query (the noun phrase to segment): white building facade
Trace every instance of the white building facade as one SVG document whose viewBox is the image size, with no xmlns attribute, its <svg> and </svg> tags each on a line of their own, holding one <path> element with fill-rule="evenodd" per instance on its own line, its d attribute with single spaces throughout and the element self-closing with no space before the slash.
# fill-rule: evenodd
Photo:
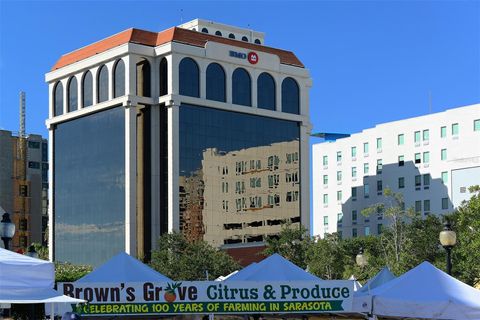
<svg viewBox="0 0 480 320">
<path fill-rule="evenodd" d="M 97 265 L 120 251 L 147 257 L 161 234 L 172 231 L 193 232 L 187 236 L 193 239 L 203 238 L 216 245 L 228 246 L 230 238 L 261 243 L 271 235 L 259 226 L 237 237 L 224 224 L 231 212 L 213 211 L 204 197 L 204 190 L 212 190 L 209 196 L 214 198 L 221 181 L 209 179 L 213 185 L 206 185 L 202 175 L 206 168 L 212 167 L 203 156 L 206 150 L 216 149 L 219 154 L 231 154 L 235 151 L 249 149 L 252 159 L 242 156 L 242 161 L 261 159 L 268 148 L 273 148 L 284 162 L 293 142 L 299 155 L 299 203 L 287 216 L 309 228 L 309 143 L 309 90 L 311 83 L 309 72 L 292 52 L 264 46 L 263 33 L 201 20 L 194 21 L 158 33 L 134 29 L 130 29 L 61 57 L 45 78 L 49 85 L 49 118 L 46 123 L 49 130 L 51 170 L 50 216 L 53 222 L 50 237 L 51 259 Z M 217 221 L 203 217 L 207 207 L 209 214 L 224 215 Z M 263 202 L 268 204 L 268 194 L 259 195 Z M 234 158 L 228 171 L 236 172 Z M 287 142 L 285 150 L 276 147 Z"/>
<path fill-rule="evenodd" d="M 365 217 L 360 213 L 363 209 L 378 203 L 385 203 L 383 189 L 388 188 L 397 193 L 403 194 L 405 206 L 423 215 L 449 213 L 463 201 L 469 198 L 468 187 L 480 183 L 480 104 L 446 110 L 442 112 L 414 118 L 381 124 L 348 137 L 329 142 L 314 144 L 312 149 L 313 219 L 313 234 L 322 237 L 324 234 L 338 232 L 341 237 L 354 237 L 380 233 L 383 225 L 388 223 L 381 212 Z"/>
</svg>

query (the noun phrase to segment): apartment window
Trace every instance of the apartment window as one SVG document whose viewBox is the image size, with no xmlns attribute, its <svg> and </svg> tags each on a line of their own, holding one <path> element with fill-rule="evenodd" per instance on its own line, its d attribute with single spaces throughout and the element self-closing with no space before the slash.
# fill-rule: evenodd
<svg viewBox="0 0 480 320">
<path fill-rule="evenodd" d="M 352 177 L 353 178 L 355 178 L 357 175 L 357 171 L 356 167 L 352 167 L 351 171 Z"/>
<path fill-rule="evenodd" d="M 415 131 L 414 134 L 414 142 L 416 143 L 420 142 L 421 134 L 421 132 L 419 131 Z"/>
<path fill-rule="evenodd" d="M 365 198 L 369 198 L 369 184 L 364 184 L 364 196 Z"/>
<path fill-rule="evenodd" d="M 343 213 L 338 213 L 337 216 L 337 221 L 340 225 L 343 221 Z"/>
<path fill-rule="evenodd" d="M 324 216 L 323 218 L 323 222 L 324 226 L 328 226 L 329 222 L 328 224 L 328 216 Z"/>
<path fill-rule="evenodd" d="M 397 138 L 397 141 L 398 145 L 404 145 L 404 134 L 399 134 Z"/>
<path fill-rule="evenodd" d="M 328 205 L 328 194 L 323 194 L 323 203 L 324 205 Z"/>
<path fill-rule="evenodd" d="M 400 166 L 404 166 L 404 156 L 402 155 L 400 156 L 398 156 L 398 165 Z"/>
<path fill-rule="evenodd" d="M 352 237 L 355 238 L 357 237 L 357 230 L 358 229 L 354 228 L 352 230 Z"/>
<path fill-rule="evenodd" d="M 420 213 L 422 210 L 422 202 L 420 201 L 415 201 L 415 211 L 416 213 Z"/>
<path fill-rule="evenodd" d="M 421 175 L 416 175 L 415 178 L 415 186 L 417 189 L 418 190 L 421 185 Z"/>
<path fill-rule="evenodd" d="M 352 201 L 355 201 L 357 198 L 357 187 L 352 187 L 351 190 Z"/>
<path fill-rule="evenodd" d="M 341 162 L 342 160 L 342 155 L 341 151 L 338 151 L 336 157 L 337 162 Z"/>
<path fill-rule="evenodd" d="M 19 195 L 22 197 L 27 197 L 28 195 L 28 185 L 19 185 Z"/>
<path fill-rule="evenodd" d="M 429 163 L 429 152 L 427 151 L 428 152 L 423 152 L 423 162 L 425 163 Z"/>
<path fill-rule="evenodd" d="M 381 194 L 383 189 L 383 185 L 382 180 L 378 180 L 377 183 L 377 193 Z"/>
<path fill-rule="evenodd" d="M 475 121 L 474 119 L 474 131 L 480 131 L 480 119 L 476 119 Z"/>
<path fill-rule="evenodd" d="M 369 172 L 369 164 L 368 163 L 364 163 L 364 174 L 368 174 Z"/>
<path fill-rule="evenodd" d="M 370 234 L 370 227 L 369 226 L 365 226 L 364 228 L 364 232 L 365 236 L 371 235 Z"/>
<path fill-rule="evenodd" d="M 324 155 L 326 156 L 323 156 L 323 165 L 326 166 L 328 165 L 328 156 Z"/>
<path fill-rule="evenodd" d="M 399 177 L 398 180 L 398 188 L 401 189 L 405 187 L 405 178 L 403 177 Z"/>
<path fill-rule="evenodd" d="M 424 213 L 426 214 L 430 213 L 430 200 L 424 200 L 423 207 L 424 205 Z"/>
<path fill-rule="evenodd" d="M 354 158 L 356 157 L 357 149 L 356 147 L 351 147 L 351 157 Z"/>
<path fill-rule="evenodd" d="M 352 222 L 356 222 L 357 220 L 357 210 L 352 210 Z"/>
<path fill-rule="evenodd" d="M 454 123 L 453 125 L 452 123 L 452 135 L 458 135 L 459 133 L 459 125 L 458 123 Z"/>
<path fill-rule="evenodd" d="M 342 171 L 337 171 L 337 182 L 341 182 L 342 180 Z"/>
<path fill-rule="evenodd" d="M 415 153 L 415 158 L 414 156 L 415 162 L 415 164 L 417 164 L 421 163 L 421 153 Z"/>
<path fill-rule="evenodd" d="M 447 184 L 448 182 L 448 172 L 442 172 L 441 175 L 441 179 L 444 184 Z"/>
<path fill-rule="evenodd" d="M 377 224 L 377 234 L 381 235 L 380 234 L 382 233 L 383 229 L 383 225 L 381 224 Z"/>
<path fill-rule="evenodd" d="M 447 134 L 447 130 L 446 126 L 442 126 L 440 129 L 440 134 L 441 138 L 445 138 Z"/>
<path fill-rule="evenodd" d="M 427 130 L 423 130 L 423 141 L 428 141 L 429 139 L 429 129 L 425 129 Z"/>
<path fill-rule="evenodd" d="M 37 149 L 41 148 L 40 147 L 40 142 L 36 141 L 28 141 L 28 148 Z"/>
<path fill-rule="evenodd" d="M 447 158 L 447 149 L 441 149 L 441 160 L 446 160 Z"/>
<path fill-rule="evenodd" d="M 342 191 L 337 191 L 337 201 L 342 201 Z"/>
<path fill-rule="evenodd" d="M 323 184 L 326 185 L 328 184 L 328 175 L 323 175 Z"/>
<path fill-rule="evenodd" d="M 441 205 L 443 210 L 449 209 L 448 208 L 448 198 L 442 198 L 441 201 Z"/>
<path fill-rule="evenodd" d="M 430 184 L 430 174 L 424 174 L 423 177 L 423 184 L 425 189 L 427 189 Z"/>
<path fill-rule="evenodd" d="M 378 159 L 377 162 L 376 170 L 377 174 L 381 174 L 382 172 L 383 165 L 382 164 L 382 159 Z"/>
<path fill-rule="evenodd" d="M 363 144 L 363 150 L 364 154 L 368 154 L 369 152 L 369 143 L 367 142 Z"/>
<path fill-rule="evenodd" d="M 382 138 L 377 138 L 376 140 L 376 144 L 377 150 L 381 150 L 382 148 Z"/>
</svg>

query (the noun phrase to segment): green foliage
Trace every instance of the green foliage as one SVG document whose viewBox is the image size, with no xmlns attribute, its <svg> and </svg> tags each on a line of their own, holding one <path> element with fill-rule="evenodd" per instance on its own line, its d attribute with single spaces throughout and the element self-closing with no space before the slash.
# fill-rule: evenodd
<svg viewBox="0 0 480 320">
<path fill-rule="evenodd" d="M 222 275 L 226 275 L 241 268 L 225 251 L 214 248 L 204 241 L 188 242 L 186 238 L 180 233 L 171 233 L 162 235 L 158 242 L 158 249 L 153 251 L 150 266 L 159 272 L 174 280 L 205 280 L 208 271 L 210 281 Z"/>
<path fill-rule="evenodd" d="M 49 252 L 48 247 L 44 246 L 43 246 L 39 243 L 32 243 L 38 255 L 38 258 L 44 260 L 49 260 Z"/>
<path fill-rule="evenodd" d="M 266 255 L 270 255 L 274 253 L 277 253 L 300 267 L 304 269 L 307 267 L 307 252 L 312 242 L 312 240 L 308 233 L 308 230 L 302 226 L 298 227 L 294 227 L 290 224 L 284 224 L 278 238 L 271 238 L 267 239 L 267 246 L 263 253 Z"/>
<path fill-rule="evenodd" d="M 309 272 L 325 280 L 338 279 L 342 278 L 346 261 L 345 251 L 337 235 L 338 234 L 330 234 L 323 239 L 319 239 L 315 242 L 309 243 L 307 251 L 307 260 Z"/>
<path fill-rule="evenodd" d="M 75 265 L 70 263 L 56 262 L 55 265 L 55 282 L 73 282 L 79 279 L 89 273 L 93 270 L 91 266 L 87 265 Z"/>
<path fill-rule="evenodd" d="M 480 285 L 480 188 L 478 185 L 468 188 L 473 195 L 469 201 L 464 203 L 448 218 L 452 223 L 452 229 L 457 233 L 457 243 L 452 250 L 452 269 L 453 275 L 468 284 L 474 286 Z"/>
</svg>

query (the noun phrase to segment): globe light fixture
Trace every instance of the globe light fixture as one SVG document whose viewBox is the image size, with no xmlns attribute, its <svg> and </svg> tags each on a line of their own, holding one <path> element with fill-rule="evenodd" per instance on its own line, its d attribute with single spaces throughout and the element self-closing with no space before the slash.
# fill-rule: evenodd
<svg viewBox="0 0 480 320">
<path fill-rule="evenodd" d="M 368 265 L 368 260 L 364 252 L 363 248 L 360 248 L 360 250 L 358 254 L 356 256 L 356 264 L 362 268 Z"/>
<path fill-rule="evenodd" d="M 15 224 L 11 222 L 10 217 L 10 215 L 6 212 L 2 215 L 2 219 L 0 222 L 0 238 L 3 240 L 4 244 L 4 248 L 8 250 L 9 248 L 9 243 L 12 238 L 13 238 L 15 231 Z"/>
<path fill-rule="evenodd" d="M 454 246 L 455 246 L 456 242 L 456 234 L 451 228 L 451 224 L 447 221 L 444 225 L 444 230 L 441 231 L 439 235 L 439 239 L 442 246 L 443 246 L 447 253 L 446 262 L 446 269 L 448 274 L 451 275 L 452 264 L 451 257 L 451 251 Z"/>
</svg>

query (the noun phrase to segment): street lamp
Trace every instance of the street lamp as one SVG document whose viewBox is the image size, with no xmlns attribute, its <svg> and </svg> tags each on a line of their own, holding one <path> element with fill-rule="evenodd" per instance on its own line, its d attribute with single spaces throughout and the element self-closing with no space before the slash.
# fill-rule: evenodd
<svg viewBox="0 0 480 320">
<path fill-rule="evenodd" d="M 368 261 L 367 257 L 364 253 L 364 252 L 363 248 L 360 248 L 360 250 L 358 254 L 356 256 L 356 264 L 362 268 L 368 265 Z"/>
<path fill-rule="evenodd" d="M 8 250 L 9 248 L 9 243 L 12 238 L 13 238 L 15 231 L 15 224 L 11 222 L 9 214 L 6 212 L 2 215 L 2 219 L 0 222 L 0 237 L 3 241 L 4 243 L 4 248 Z"/>
<path fill-rule="evenodd" d="M 451 249 L 455 246 L 456 242 L 456 233 L 451 229 L 451 225 L 447 220 L 444 225 L 444 230 L 440 232 L 439 237 L 440 242 L 442 246 L 443 246 L 447 253 L 446 266 L 447 272 L 450 276 L 451 274 L 452 265 L 451 258 Z"/>
<path fill-rule="evenodd" d="M 32 243 L 29 247 L 27 252 L 26 255 L 33 258 L 38 258 L 38 253 L 37 253 L 33 244 Z"/>
</svg>

